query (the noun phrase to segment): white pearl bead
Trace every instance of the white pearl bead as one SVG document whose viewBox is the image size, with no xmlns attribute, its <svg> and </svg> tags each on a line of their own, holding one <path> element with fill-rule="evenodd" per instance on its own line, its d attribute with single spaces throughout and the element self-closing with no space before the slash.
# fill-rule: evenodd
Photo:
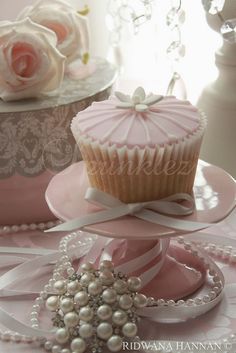
<svg viewBox="0 0 236 353">
<path fill-rule="evenodd" d="M 10 332 L 6 332 L 4 333 L 3 333 L 1 338 L 3 342 L 4 341 L 9 341 L 11 338 L 11 333 Z"/>
<path fill-rule="evenodd" d="M 164 299 L 158 299 L 157 301 L 157 305 L 163 306 L 164 304 L 165 306 L 165 302 L 166 303 Z M 179 300 L 180 304 L 179 302 L 180 305 L 181 303 L 184 304 L 184 300 L 180 301 L 182 300 Z"/>
<path fill-rule="evenodd" d="M 92 272 L 94 271 L 94 267 L 92 263 L 88 262 L 89 263 L 86 263 L 81 266 L 82 271 L 85 272 Z"/>
<path fill-rule="evenodd" d="M 191 306 L 193 306 L 195 303 L 194 299 L 189 299 L 186 301 L 186 305 Z M 170 302 L 169 300 L 168 303 Z M 170 304 L 169 303 L 169 305 L 170 305 Z"/>
<path fill-rule="evenodd" d="M 115 290 L 111 288 L 109 288 L 105 290 L 104 291 L 102 294 L 102 299 L 103 299 L 105 303 L 111 304 L 115 302 L 116 302 L 117 298 L 117 295 Z"/>
<path fill-rule="evenodd" d="M 112 325 L 106 322 L 102 322 L 104 323 L 100 323 L 97 328 L 97 333 L 98 337 L 105 340 L 109 339 L 112 335 L 113 331 Z"/>
<path fill-rule="evenodd" d="M 64 322 L 67 327 L 73 327 L 77 325 L 79 321 L 79 319 L 78 315 L 74 312 L 69 312 L 71 313 L 67 313 L 64 317 Z"/>
<path fill-rule="evenodd" d="M 212 300 L 216 298 L 216 294 L 215 291 L 214 292 L 213 290 L 209 292 L 209 295 Z"/>
<path fill-rule="evenodd" d="M 59 298 L 56 296 L 52 296 L 48 298 L 46 302 L 46 307 L 49 311 L 53 311 L 52 312 L 57 310 L 59 306 Z M 38 311 L 34 311 L 35 314 Z"/>
<path fill-rule="evenodd" d="M 100 273 L 99 278 L 103 285 L 107 285 L 108 286 L 113 284 L 114 282 L 114 276 L 112 272 L 106 269 Z"/>
<path fill-rule="evenodd" d="M 38 323 L 38 319 L 36 318 L 31 318 L 30 322 L 31 320 L 31 324 L 37 324 Z"/>
<path fill-rule="evenodd" d="M 140 290 L 141 288 L 141 279 L 137 277 L 130 277 L 128 280 L 128 286 L 131 291 L 135 291 L 135 292 Z"/>
<path fill-rule="evenodd" d="M 213 280 L 216 284 L 216 282 L 220 282 L 221 279 L 220 278 L 218 275 L 215 275 L 213 278 Z"/>
<path fill-rule="evenodd" d="M 95 296 L 101 293 L 102 291 L 102 287 L 101 283 L 97 280 L 96 280 L 92 282 L 88 285 L 88 290 L 89 294 Z"/>
<path fill-rule="evenodd" d="M 39 305 L 41 305 L 45 302 L 44 301 L 41 297 L 37 297 L 39 298 L 36 298 L 35 303 Z"/>
<path fill-rule="evenodd" d="M 131 308 L 133 305 L 133 299 L 129 296 L 131 295 L 126 294 L 125 294 L 121 295 L 121 296 L 119 300 L 119 306 L 123 309 L 127 310 Z"/>
<path fill-rule="evenodd" d="M 20 228 L 18 227 L 20 226 L 14 225 L 12 227 L 12 231 L 14 232 L 18 232 Z"/>
<path fill-rule="evenodd" d="M 60 307 L 63 312 L 63 313 L 67 313 L 73 311 L 74 305 L 73 300 L 69 298 L 65 298 L 61 300 Z"/>
<path fill-rule="evenodd" d="M 82 353 L 84 352 L 86 348 L 86 344 L 84 340 L 81 338 L 76 338 L 72 341 L 71 346 L 71 348 L 73 352 L 78 353 Z"/>
<path fill-rule="evenodd" d="M 97 313 L 98 317 L 102 320 L 108 320 L 112 315 L 112 309 L 109 305 L 103 304 L 105 305 L 102 305 L 98 308 Z"/>
<path fill-rule="evenodd" d="M 66 285 L 65 281 L 61 280 L 57 281 L 56 281 L 54 285 L 54 289 L 58 295 L 59 293 L 60 295 L 65 294 L 66 290 Z"/>
<path fill-rule="evenodd" d="M 48 293 L 51 292 L 52 288 L 49 284 L 45 285 L 44 290 L 44 291 Z"/>
<path fill-rule="evenodd" d="M 136 294 L 134 298 L 134 305 L 138 308 L 142 308 L 146 306 L 147 304 L 147 297 L 145 295 L 141 294 Z"/>
<path fill-rule="evenodd" d="M 45 350 L 47 351 L 51 351 L 52 347 L 53 347 L 53 343 L 50 341 L 46 341 L 44 345 Z"/>
<path fill-rule="evenodd" d="M 103 260 L 100 265 L 100 271 L 104 271 L 105 269 L 108 270 L 112 271 L 114 270 L 114 266 L 112 262 L 107 260 Z"/>
<path fill-rule="evenodd" d="M 69 282 L 67 285 L 67 290 L 70 295 L 74 295 L 82 289 L 82 287 L 77 280 L 75 281 Z"/>
<path fill-rule="evenodd" d="M 81 338 L 88 338 L 92 336 L 93 334 L 93 326 L 91 324 L 85 323 L 87 324 L 82 324 L 79 329 L 79 334 Z"/>
<path fill-rule="evenodd" d="M 207 303 L 211 301 L 211 299 L 209 295 L 204 295 L 202 299 L 203 299 L 203 302 Z"/>
<path fill-rule="evenodd" d="M 122 332 L 124 335 L 124 336 L 128 337 L 132 337 L 136 336 L 138 328 L 137 330 L 137 328 L 136 324 L 129 322 L 127 322 L 122 328 Z"/>
<path fill-rule="evenodd" d="M 79 316 L 80 320 L 87 322 L 92 320 L 93 316 L 93 310 L 89 307 L 82 307 L 79 312 Z"/>
<path fill-rule="evenodd" d="M 83 284 L 81 285 L 86 287 L 88 286 L 90 282 L 94 280 L 94 276 L 93 274 L 88 272 L 88 273 L 83 274 L 80 280 L 80 283 Z"/>
<path fill-rule="evenodd" d="M 71 351 L 69 349 L 65 348 L 61 350 L 61 353 L 71 353 Z"/>
<path fill-rule="evenodd" d="M 125 311 L 121 310 L 118 310 L 114 312 L 112 316 L 112 320 L 115 324 L 119 326 L 123 326 L 127 321 L 127 315 Z"/>
<path fill-rule="evenodd" d="M 80 291 L 82 292 L 79 292 L 75 295 L 74 300 L 74 302 L 80 306 L 83 306 L 87 305 L 88 301 L 89 303 L 89 298 L 87 293 L 84 291 Z"/>
<path fill-rule="evenodd" d="M 18 343 L 22 341 L 23 336 L 17 333 L 14 333 L 12 336 L 13 342 L 14 342 Z"/>
<path fill-rule="evenodd" d="M 41 308 L 40 307 L 40 306 L 35 304 L 34 306 L 33 304 L 32 310 L 38 312 L 39 312 Z"/>
<path fill-rule="evenodd" d="M 38 312 L 34 311 L 33 312 L 32 311 L 30 315 L 31 317 L 32 318 L 38 318 L 39 314 Z"/>
<path fill-rule="evenodd" d="M 195 304 L 197 305 L 201 305 L 202 303 L 202 299 L 197 297 L 194 299 Z"/>
<path fill-rule="evenodd" d="M 46 300 L 48 297 L 47 293 L 43 291 L 40 292 L 40 297 L 44 300 Z"/>
<path fill-rule="evenodd" d="M 68 269 L 67 267 L 67 271 L 66 269 L 68 275 L 71 276 L 75 274 L 75 272 L 74 268 L 70 267 Z"/>
<path fill-rule="evenodd" d="M 71 351 L 69 349 L 65 348 L 61 350 L 61 353 L 71 353 Z"/>
<path fill-rule="evenodd" d="M 123 294 L 127 292 L 128 286 L 126 282 L 123 280 L 120 279 L 116 280 L 113 286 L 117 293 L 119 294 Z"/>
<path fill-rule="evenodd" d="M 52 353 L 61 353 L 61 347 L 57 345 L 54 345 L 52 348 Z"/>
<path fill-rule="evenodd" d="M 214 269 L 210 269 L 209 272 L 210 277 L 211 276 L 215 276 L 216 275 L 216 271 Z"/>
<path fill-rule="evenodd" d="M 61 344 L 65 344 L 68 340 L 69 339 L 69 335 L 68 331 L 64 328 L 59 328 L 56 332 L 56 338 L 57 342 Z"/>
<path fill-rule="evenodd" d="M 232 254 L 230 258 L 230 260 L 232 263 L 236 263 L 236 254 Z"/>
<path fill-rule="evenodd" d="M 123 341 L 122 343 L 122 338 L 120 336 L 114 335 L 112 336 L 111 336 L 107 342 L 107 346 L 109 350 L 113 352 L 117 352 L 121 350 L 122 349 Z"/>
<path fill-rule="evenodd" d="M 29 229 L 32 230 L 36 230 L 37 229 L 37 225 L 33 223 L 29 225 Z"/>
</svg>

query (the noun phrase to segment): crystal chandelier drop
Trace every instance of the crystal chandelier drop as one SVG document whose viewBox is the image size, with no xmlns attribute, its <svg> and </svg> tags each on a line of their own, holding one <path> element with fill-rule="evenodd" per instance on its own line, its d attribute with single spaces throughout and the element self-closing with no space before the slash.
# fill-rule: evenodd
<svg viewBox="0 0 236 353">
<path fill-rule="evenodd" d="M 171 42 L 167 48 L 166 53 L 171 63 L 172 71 L 172 76 L 169 82 L 167 90 L 167 95 L 173 95 L 173 94 L 177 95 L 182 99 L 187 99 L 187 94 L 186 87 L 183 79 L 179 71 L 179 64 L 185 55 L 185 46 L 182 42 L 181 27 L 185 21 L 185 13 L 182 7 L 182 0 L 171 0 L 171 7 L 166 17 L 166 24 L 169 29 L 171 36 Z"/>
<path fill-rule="evenodd" d="M 124 27 L 130 27 L 135 36 L 139 33 L 140 27 L 144 25 L 146 22 L 150 21 L 152 17 L 153 7 L 154 0 L 132 0 L 132 2 L 127 0 L 109 0 L 108 4 L 106 20 L 107 27 L 109 31 L 109 38 L 110 46 L 112 49 L 114 57 L 114 60 L 121 71 L 123 63 L 122 54 L 120 47 Z"/>
</svg>

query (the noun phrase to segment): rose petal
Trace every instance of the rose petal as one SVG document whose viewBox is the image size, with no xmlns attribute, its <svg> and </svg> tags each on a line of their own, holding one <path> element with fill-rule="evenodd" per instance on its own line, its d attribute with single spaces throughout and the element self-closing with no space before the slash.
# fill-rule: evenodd
<svg viewBox="0 0 236 353">
<path fill-rule="evenodd" d="M 44 21 L 40 24 L 48 28 L 57 34 L 58 44 L 61 44 L 67 38 L 68 34 L 68 30 L 65 26 L 60 23 L 56 22 L 51 22 L 47 20 L 48 21 Z"/>
<path fill-rule="evenodd" d="M 58 48 L 61 52 L 61 53 L 67 57 L 67 63 L 69 64 L 78 59 L 82 58 L 83 54 L 89 52 L 89 43 L 90 41 L 88 21 L 87 17 L 81 15 L 69 4 L 65 1 L 59 0 L 54 0 L 52 3 L 47 0 L 41 0 L 36 2 L 36 4 L 30 7 L 19 15 L 19 19 L 28 17 L 37 23 L 45 26 L 57 34 L 58 42 Z"/>
<path fill-rule="evenodd" d="M 43 94 L 54 91 L 58 89 L 63 79 L 65 58 L 58 50 L 56 46 L 57 41 L 55 33 L 48 29 L 33 22 L 29 19 L 12 23 L 11 25 L 2 23 L 0 25 L 0 97 L 5 101 L 27 98 L 36 97 Z"/>
</svg>

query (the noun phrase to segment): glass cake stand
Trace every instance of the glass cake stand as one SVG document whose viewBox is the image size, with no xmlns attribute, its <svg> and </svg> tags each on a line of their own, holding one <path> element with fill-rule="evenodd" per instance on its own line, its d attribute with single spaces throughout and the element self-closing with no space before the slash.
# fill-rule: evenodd
<svg viewBox="0 0 236 353">
<path fill-rule="evenodd" d="M 158 255 L 146 268 L 142 268 L 142 272 L 154 263 L 160 260 L 160 256 L 165 256 L 163 265 L 159 273 L 142 290 L 147 296 L 151 296 L 156 299 L 160 298 L 178 300 L 191 295 L 205 283 L 206 273 L 202 261 L 197 257 L 183 249 L 174 245 L 170 245 L 166 253 Z M 114 239 L 125 239 L 126 246 L 122 248 L 117 247 L 112 259 L 115 265 L 120 265 L 126 262 L 144 254 L 155 246 L 161 243 L 161 239 L 174 237 L 182 235 L 186 233 L 152 223 L 147 222 L 131 216 L 126 216 L 119 219 L 84 227 L 82 230 L 87 232 Z M 234 179 L 222 169 L 199 160 L 193 192 L 196 205 L 195 211 L 190 215 L 182 218 L 186 220 L 211 223 L 216 223 L 228 216 L 235 206 L 236 190 Z M 71 166 L 54 177 L 51 181 L 46 192 L 46 199 L 50 209 L 59 219 L 65 221 L 77 218 L 99 210 L 99 208 L 88 203 L 84 198 L 85 193 L 89 185 L 89 183 L 84 162 L 80 162 Z M 135 276 L 141 274 L 135 272 Z"/>
</svg>

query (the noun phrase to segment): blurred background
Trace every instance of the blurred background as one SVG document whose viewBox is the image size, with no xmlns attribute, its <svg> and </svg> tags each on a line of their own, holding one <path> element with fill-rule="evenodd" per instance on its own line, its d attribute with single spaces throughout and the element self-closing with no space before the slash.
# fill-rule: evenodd
<svg viewBox="0 0 236 353">
<path fill-rule="evenodd" d="M 165 93 L 172 74 L 172 62 L 167 58 L 166 51 L 171 42 L 169 29 L 166 24 L 166 15 L 170 9 L 173 2 L 169 0 L 156 0 L 152 2 L 152 19 L 139 27 L 137 34 L 134 34 L 134 30 L 129 23 L 124 21 L 122 26 L 119 59 L 122 55 L 122 60 L 123 68 L 119 79 L 117 83 L 120 89 L 124 88 L 131 91 L 138 84 L 144 85 L 147 89 L 161 93 Z M 214 55 L 215 51 L 221 44 L 221 39 L 219 35 L 211 30 L 207 24 L 205 18 L 205 14 L 200 0 L 191 1 L 187 0 L 182 0 L 182 7 L 185 12 L 185 21 L 181 28 L 182 41 L 186 48 L 185 56 L 181 59 L 178 65 L 178 71 L 181 75 L 186 85 L 189 99 L 195 104 L 204 86 L 209 82 L 215 79 L 217 72 L 214 63 Z M 67 0 L 80 10 L 86 5 L 90 7 L 91 45 L 92 55 L 106 57 L 114 61 L 114 56 L 111 46 L 110 33 L 114 30 L 111 15 L 109 12 L 110 4 L 110 0 Z M 14 19 L 24 6 L 31 4 L 35 0 L 1 0 L 0 20 Z M 135 1 L 131 0 L 130 4 L 134 5 Z"/>
</svg>

